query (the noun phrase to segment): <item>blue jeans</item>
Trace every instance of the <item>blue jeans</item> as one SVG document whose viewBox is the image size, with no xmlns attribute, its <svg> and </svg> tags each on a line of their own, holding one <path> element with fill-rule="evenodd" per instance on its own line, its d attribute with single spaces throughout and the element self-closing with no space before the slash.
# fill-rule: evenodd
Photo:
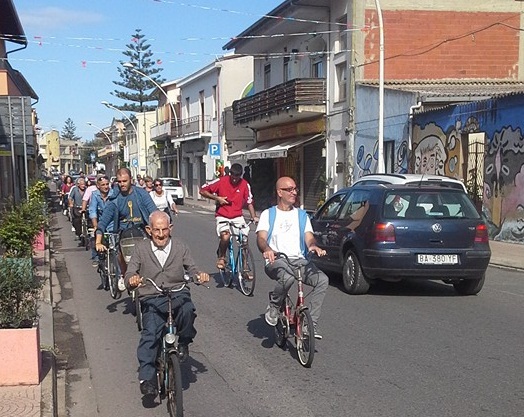
<svg viewBox="0 0 524 417">
<path fill-rule="evenodd" d="M 167 318 L 167 308 L 168 302 L 166 297 L 160 296 L 150 296 L 141 300 L 143 331 L 142 329 L 141 338 L 137 350 L 137 355 L 139 363 L 139 380 L 150 380 L 154 378 L 156 374 L 155 362 L 159 348 L 161 347 L 163 332 Z M 196 317 L 195 307 L 191 299 L 189 290 L 186 289 L 177 294 L 172 296 L 172 304 L 175 323 L 180 344 L 190 344 L 197 333 L 194 325 L 194 321 Z"/>
</svg>

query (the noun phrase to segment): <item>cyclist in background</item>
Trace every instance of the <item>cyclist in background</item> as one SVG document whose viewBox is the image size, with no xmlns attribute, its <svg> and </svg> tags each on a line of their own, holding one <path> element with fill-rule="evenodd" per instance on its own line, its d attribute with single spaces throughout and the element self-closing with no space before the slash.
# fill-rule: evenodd
<svg viewBox="0 0 524 417">
<path fill-rule="evenodd" d="M 111 222 L 114 222 L 114 232 L 119 234 L 119 239 L 141 235 L 145 237 L 145 230 L 150 214 L 158 209 L 156 207 L 150 196 L 144 189 L 131 184 L 131 174 L 128 168 L 120 168 L 117 172 L 117 181 L 118 185 L 117 189 L 113 189 L 114 195 L 110 197 L 101 217 L 98 222 L 96 233 L 96 249 L 98 252 L 107 250 L 105 246 L 102 242 L 103 236 Z M 122 255 L 121 251 L 119 251 L 119 265 L 122 276 L 126 274 L 126 264 Z M 125 287 L 123 278 L 121 277 L 118 284 L 119 290 L 124 291 Z"/>
<path fill-rule="evenodd" d="M 295 280 L 294 272 L 284 258 L 275 259 L 275 252 L 283 252 L 291 259 L 303 259 L 308 252 L 315 252 L 317 256 L 325 256 L 326 251 L 317 247 L 310 220 L 306 212 L 295 207 L 298 191 L 294 180 L 289 177 L 281 177 L 276 182 L 277 205 L 263 211 L 256 231 L 257 235 L 257 245 L 265 260 L 265 272 L 272 279 L 276 281 L 276 286 L 270 294 L 268 306 L 265 315 L 266 322 L 271 326 L 276 326 L 280 308 L 288 292 Z M 313 262 L 309 261 L 304 267 L 304 284 L 313 287 L 310 300 L 310 312 L 314 324 L 315 338 L 322 339 L 317 327 L 323 301 L 329 284 L 329 280 L 325 273 L 319 270 Z"/>
<path fill-rule="evenodd" d="M 71 210 L 72 219 L 72 223 L 77 237 L 81 238 L 82 230 L 82 199 L 86 189 L 86 183 L 84 177 L 79 177 L 76 182 L 76 186 L 72 187 L 69 194 L 69 206 Z M 83 238 L 87 238 L 85 235 Z"/>
<path fill-rule="evenodd" d="M 157 396 L 157 383 L 155 363 L 160 339 L 166 320 L 168 302 L 166 297 L 159 297 L 152 285 L 143 281 L 142 277 L 150 278 L 158 284 L 173 287 L 185 283 L 184 275 L 186 272 L 199 283 L 209 282 L 209 275 L 204 272 L 199 272 L 187 246 L 179 240 L 171 237 L 172 225 L 166 212 L 156 211 L 150 215 L 149 224 L 146 229 L 152 240 L 145 240 L 137 244 L 130 262 L 125 278 L 127 289 L 132 290 L 140 286 L 142 318 L 143 328 L 137 351 L 137 355 L 139 363 L 139 375 L 141 394 Z M 193 340 L 197 333 L 194 324 L 196 316 L 195 309 L 189 289 L 186 288 L 172 295 L 174 317 L 179 341 L 178 349 L 181 362 L 185 361 L 189 354 L 188 346 Z"/>
<path fill-rule="evenodd" d="M 253 198 L 250 185 L 246 180 L 242 179 L 243 170 L 240 164 L 236 163 L 231 166 L 228 175 L 220 177 L 202 186 L 199 192 L 202 196 L 216 201 L 216 209 L 215 213 L 216 221 L 216 231 L 220 239 L 217 253 L 218 257 L 216 264 L 218 269 L 224 269 L 226 264 L 225 256 L 230 237 L 230 229 L 228 223 L 220 223 L 229 221 L 239 225 L 247 239 L 249 230 L 245 222 L 243 215 L 243 208 L 246 204 L 251 217 L 254 222 L 258 221 L 253 203 Z"/>
<path fill-rule="evenodd" d="M 82 209 L 84 211 L 88 209 L 88 216 L 95 231 L 98 225 L 98 221 L 101 217 L 104 209 L 108 201 L 111 193 L 109 177 L 102 174 L 97 176 L 95 188 L 91 186 L 87 188 L 83 198 Z M 94 243 L 92 246 L 92 267 L 98 267 L 98 256 L 95 245 Z M 106 228 L 107 232 L 112 232 L 113 228 L 113 221 Z"/>
<path fill-rule="evenodd" d="M 62 184 L 60 189 L 60 193 L 62 200 L 63 214 L 66 215 L 68 210 L 69 204 L 68 200 L 70 191 L 71 189 L 74 185 L 71 177 L 70 176 L 66 176 L 64 177 L 64 181 Z"/>
</svg>

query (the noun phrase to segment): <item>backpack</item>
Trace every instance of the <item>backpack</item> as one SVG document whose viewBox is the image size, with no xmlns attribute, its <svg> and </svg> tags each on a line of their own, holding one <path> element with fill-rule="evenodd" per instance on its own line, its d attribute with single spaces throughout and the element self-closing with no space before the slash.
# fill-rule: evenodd
<svg viewBox="0 0 524 417">
<path fill-rule="evenodd" d="M 300 237 L 300 245 L 302 253 L 306 256 L 307 255 L 307 251 L 305 243 L 305 230 L 307 218 L 307 213 L 305 210 L 298 208 L 299 223 Z M 267 239 L 267 243 L 269 244 L 274 226 L 276 215 L 276 206 L 273 206 L 268 209 L 269 211 L 269 227 Z"/>
</svg>

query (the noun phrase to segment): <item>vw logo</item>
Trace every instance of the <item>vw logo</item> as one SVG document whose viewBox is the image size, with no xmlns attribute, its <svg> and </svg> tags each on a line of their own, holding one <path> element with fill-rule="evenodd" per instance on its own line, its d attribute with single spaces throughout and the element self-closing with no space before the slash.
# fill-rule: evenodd
<svg viewBox="0 0 524 417">
<path fill-rule="evenodd" d="M 442 227 L 441 224 L 437 223 L 436 223 L 432 225 L 432 230 L 436 233 L 440 233 L 442 231 Z"/>
</svg>

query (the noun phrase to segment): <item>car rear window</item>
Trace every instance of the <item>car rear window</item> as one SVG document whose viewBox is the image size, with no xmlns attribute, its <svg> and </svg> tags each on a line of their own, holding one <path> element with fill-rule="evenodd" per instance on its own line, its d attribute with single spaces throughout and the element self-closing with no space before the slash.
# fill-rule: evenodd
<svg viewBox="0 0 524 417">
<path fill-rule="evenodd" d="M 180 185 L 180 180 L 174 179 L 164 179 L 163 181 L 163 185 L 166 186 L 175 187 L 179 187 Z"/>
<path fill-rule="evenodd" d="M 462 192 L 455 192 L 444 189 L 436 191 L 418 190 L 396 190 L 386 193 L 383 213 L 385 218 L 404 218 L 408 219 L 437 218 L 461 218 L 478 219 L 480 216 L 468 196 Z"/>
</svg>

